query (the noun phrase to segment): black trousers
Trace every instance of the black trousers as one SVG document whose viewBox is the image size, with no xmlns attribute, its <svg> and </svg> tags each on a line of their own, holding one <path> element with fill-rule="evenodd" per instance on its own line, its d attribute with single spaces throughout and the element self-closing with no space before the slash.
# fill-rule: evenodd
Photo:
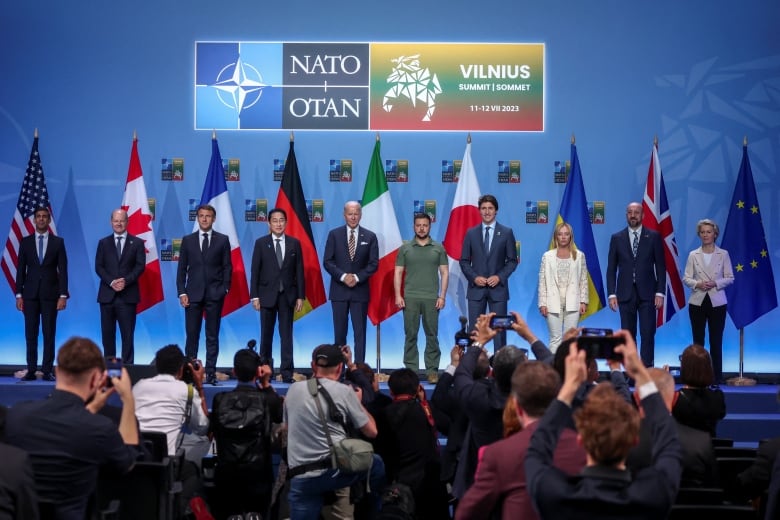
<svg viewBox="0 0 780 520">
<path fill-rule="evenodd" d="M 716 382 L 722 381 L 722 346 L 727 310 L 727 306 L 723 305 L 714 307 L 707 293 L 701 305 L 688 304 L 692 333 L 693 343 L 704 346 L 705 344 L 705 327 L 707 328 L 709 336 L 709 350 L 712 361 L 714 374 Z"/>
</svg>

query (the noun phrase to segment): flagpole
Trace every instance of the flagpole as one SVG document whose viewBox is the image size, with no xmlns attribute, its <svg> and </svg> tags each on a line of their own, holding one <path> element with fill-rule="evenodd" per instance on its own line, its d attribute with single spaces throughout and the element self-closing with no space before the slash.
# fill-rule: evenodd
<svg viewBox="0 0 780 520">
<path fill-rule="evenodd" d="M 727 385 L 732 386 L 755 386 L 757 382 L 755 379 L 744 377 L 744 327 L 739 327 L 739 376 L 727 380 Z M 747 136 L 744 136 L 743 141 L 743 147 L 746 147 L 748 143 Z"/>
<path fill-rule="evenodd" d="M 381 368 L 381 332 L 380 334 L 381 328 L 381 322 L 376 325 L 376 372 L 379 373 Z"/>
<path fill-rule="evenodd" d="M 728 379 L 725 383 L 729 386 L 755 386 L 757 382 L 755 379 L 749 378 L 743 376 L 744 358 L 744 328 L 739 328 L 739 374 L 737 377 Z"/>
</svg>

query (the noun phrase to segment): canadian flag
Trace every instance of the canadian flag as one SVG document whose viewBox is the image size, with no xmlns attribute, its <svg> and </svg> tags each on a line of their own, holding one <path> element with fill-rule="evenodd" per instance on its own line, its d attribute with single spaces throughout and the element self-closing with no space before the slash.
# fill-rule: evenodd
<svg viewBox="0 0 780 520">
<path fill-rule="evenodd" d="M 150 210 L 138 152 L 137 136 L 134 135 L 126 184 L 121 206 L 128 214 L 128 233 L 139 237 L 144 241 L 146 256 L 146 266 L 138 281 L 140 293 L 140 300 L 135 311 L 138 314 L 162 301 L 164 297 L 160 265 L 152 223 L 153 217 Z"/>
</svg>

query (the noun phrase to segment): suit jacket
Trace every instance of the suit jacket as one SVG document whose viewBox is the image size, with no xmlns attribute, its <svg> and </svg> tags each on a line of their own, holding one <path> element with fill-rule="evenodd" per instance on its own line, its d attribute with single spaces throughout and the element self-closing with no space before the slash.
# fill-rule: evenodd
<svg viewBox="0 0 780 520">
<path fill-rule="evenodd" d="M 716 460 L 710 436 L 705 432 L 690 427 L 675 421 L 678 437 L 682 452 L 682 468 L 681 487 L 718 487 L 719 483 Z M 627 467 L 634 476 L 641 470 L 652 465 L 652 433 L 651 426 L 646 420 L 642 420 L 640 427 L 639 442 L 630 452 L 626 462 Z"/>
<path fill-rule="evenodd" d="M 557 285 L 556 248 L 543 253 L 540 268 L 538 286 L 538 307 L 546 306 L 549 312 L 557 314 L 562 312 L 560 292 Z M 576 259 L 572 261 L 568 282 L 565 293 L 565 311 L 572 312 L 579 311 L 580 303 L 589 303 L 588 284 L 588 274 L 585 256 L 581 251 L 577 251 Z"/>
<path fill-rule="evenodd" d="M 526 519 L 530 520 L 538 518 L 528 491 L 524 468 L 522 463 L 532 435 L 538 425 L 534 422 L 515 434 L 485 447 L 472 485 L 458 504 L 455 519 L 474 520 L 496 518 L 507 520 Z M 567 428 L 562 433 L 554 454 L 554 465 L 568 475 L 575 475 L 585 466 L 586 460 L 585 451 L 576 443 L 576 432 Z"/>
<path fill-rule="evenodd" d="M 57 300 L 61 296 L 68 296 L 68 278 L 66 249 L 62 238 L 49 233 L 47 249 L 42 262 L 39 262 L 38 257 L 35 233 L 22 238 L 20 243 L 16 279 L 16 294 L 21 294 L 23 299 Z"/>
<path fill-rule="evenodd" d="M 537 510 L 542 518 L 570 519 L 643 519 L 654 520 L 666 517 L 676 499 L 681 474 L 680 449 L 673 420 L 659 394 L 655 392 L 642 400 L 642 406 L 653 431 L 653 465 L 641 471 L 632 479 L 628 471 L 602 466 L 586 467 L 579 476 L 569 477 L 552 465 L 553 455 L 561 430 L 573 426 L 572 410 L 558 399 L 554 400 L 541 420 L 531 440 L 525 460 L 525 469 L 529 490 Z"/>
<path fill-rule="evenodd" d="M 99 241 L 95 259 L 95 271 L 100 279 L 97 299 L 98 303 L 110 303 L 116 299 L 133 305 L 140 301 L 140 293 L 138 285 L 138 279 L 145 269 L 146 261 L 144 241 L 138 237 L 127 234 L 124 240 L 121 258 L 117 258 L 114 234 L 113 233 Z M 118 292 L 113 290 L 110 286 L 111 282 L 119 278 L 124 278 L 126 283 L 125 288 Z"/>
<path fill-rule="evenodd" d="M 738 481 L 742 491 L 747 498 L 755 498 L 760 496 L 769 489 L 770 482 L 773 478 L 773 467 L 777 466 L 776 462 L 778 453 L 780 452 L 780 437 L 775 437 L 759 444 L 755 460 L 751 466 L 738 475 Z M 775 518 L 767 516 L 766 518 Z"/>
<path fill-rule="evenodd" d="M 686 263 L 683 281 L 685 285 L 692 289 L 689 299 L 689 304 L 701 305 L 706 294 L 709 294 L 712 306 L 721 306 L 727 304 L 727 298 L 724 289 L 735 281 L 729 255 L 727 251 L 716 246 L 709 265 L 704 264 L 704 254 L 700 247 L 690 252 Z M 700 281 L 716 281 L 716 287 L 706 291 L 694 287 Z"/>
<path fill-rule="evenodd" d="M 285 304 L 294 307 L 295 299 L 305 299 L 305 285 L 302 250 L 299 240 L 285 233 L 284 240 L 285 245 L 282 267 L 280 268 L 276 257 L 274 237 L 269 234 L 256 239 L 252 257 L 251 272 L 250 299 L 259 298 L 261 305 L 265 307 L 275 307 L 277 303 L 281 281 L 287 300 Z"/>
<path fill-rule="evenodd" d="M 655 294 L 664 294 L 666 285 L 666 272 L 663 245 L 660 235 L 654 231 L 642 226 L 636 259 L 633 255 L 631 241 L 627 227 L 611 236 L 608 256 L 607 277 L 607 289 L 608 295 L 616 295 L 619 301 L 627 301 L 632 297 L 634 284 L 633 273 L 636 272 L 636 286 L 639 297 L 643 300 L 652 300 Z"/>
<path fill-rule="evenodd" d="M 511 228 L 494 222 L 494 230 L 489 253 L 485 254 L 483 244 L 482 228 L 481 224 L 471 228 L 467 231 L 463 241 L 460 263 L 461 270 L 468 279 L 467 300 L 480 300 L 487 297 L 489 292 L 493 301 L 505 301 L 509 300 L 508 278 L 517 267 L 517 254 L 515 237 Z M 497 274 L 501 281 L 495 288 L 479 287 L 474 284 L 474 279 L 478 276 L 489 277 Z"/>
<path fill-rule="evenodd" d="M 330 300 L 339 301 L 369 301 L 369 290 L 368 279 L 376 272 L 378 264 L 378 242 L 375 234 L 362 226 L 358 226 L 355 259 L 350 261 L 346 226 L 341 226 L 330 231 L 327 237 L 323 259 L 324 267 L 331 277 L 329 296 Z M 340 281 L 341 276 L 347 273 L 355 273 L 360 281 L 355 287 L 351 288 Z"/>
<path fill-rule="evenodd" d="M 177 272 L 177 295 L 186 294 L 191 302 L 200 302 L 208 300 L 223 300 L 231 285 L 232 269 L 230 244 L 227 236 L 216 231 L 212 231 L 209 248 L 205 256 L 201 252 L 200 237 L 202 232 L 200 230 L 183 237 L 181 246 Z"/>
</svg>

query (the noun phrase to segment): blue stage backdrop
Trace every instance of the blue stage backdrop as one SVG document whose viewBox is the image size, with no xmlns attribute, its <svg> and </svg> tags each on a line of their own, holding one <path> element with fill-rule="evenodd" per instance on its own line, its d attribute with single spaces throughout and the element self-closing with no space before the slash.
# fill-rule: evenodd
<svg viewBox="0 0 780 520">
<path fill-rule="evenodd" d="M 566 184 L 554 182 L 570 156 L 570 139 L 575 134 L 585 192 L 600 220 L 592 228 L 603 275 L 610 234 L 625 226 L 625 204 L 643 197 L 655 135 L 682 269 L 689 251 L 699 245 L 694 226 L 700 218 L 713 218 L 724 230 L 742 154 L 742 137 L 746 136 L 767 242 L 776 280 L 780 278 L 780 238 L 778 166 L 780 142 L 780 40 L 775 35 L 780 3 L 751 0 L 742 3 L 663 0 L 652 5 L 617 2 L 431 1 L 425 5 L 405 0 L 389 5 L 353 0 L 338 2 L 173 2 L 97 3 L 86 7 L 48 0 L 5 4 L 0 40 L 0 232 L 4 240 L 13 215 L 36 127 L 40 133 L 40 152 L 58 232 L 67 241 L 71 298 L 58 320 L 57 344 L 73 334 L 100 339 L 94 254 L 98 240 L 110 232 L 109 215 L 122 201 L 133 135 L 136 130 L 147 193 L 155 202 L 154 230 L 159 252 L 192 229 L 190 199 L 200 199 L 211 153 L 211 128 L 227 128 L 236 121 L 195 120 L 199 101 L 196 42 L 338 42 L 371 43 L 420 42 L 543 44 L 543 76 L 521 81 L 544 91 L 542 131 L 478 131 L 476 118 L 471 153 L 482 193 L 494 193 L 500 201 L 499 221 L 512 227 L 519 242 L 520 265 L 510 279 L 511 307 L 527 317 L 531 327 L 546 339 L 546 326 L 537 309 L 536 289 L 540 258 L 548 246 Z M 328 229 L 343 224 L 342 204 L 361 197 L 377 132 L 331 121 L 318 129 L 268 113 L 245 126 L 278 130 L 216 130 L 223 159 L 239 159 L 238 181 L 229 180 L 228 189 L 245 267 L 250 265 L 253 242 L 268 230 L 266 223 L 245 221 L 245 210 L 275 203 L 279 186 L 273 163 L 286 159 L 291 128 L 305 197 L 312 200 L 314 242 L 321 259 Z M 402 237 L 410 239 L 415 208 L 434 211 L 433 239 L 444 239 L 456 185 L 442 180 L 442 163 L 462 160 L 469 128 L 455 131 L 380 131 L 382 158 L 396 165 L 397 178 L 408 168 L 406 182 L 388 183 Z M 136 361 L 150 362 L 156 349 L 169 342 L 184 343 L 183 313 L 175 293 L 176 262 L 161 263 L 165 301 L 140 314 L 136 332 Z M 780 372 L 777 341 L 780 312 L 776 308 L 745 328 L 745 369 L 758 372 Z M 15 310 L 13 290 L 2 280 L 0 307 L 0 364 L 25 364 L 22 314 Z M 254 82 L 263 84 L 267 102 L 284 103 L 284 63 L 277 74 L 225 77 L 224 106 L 245 106 L 257 99 Z M 294 323 L 296 365 L 306 368 L 313 345 L 332 340 L 330 304 L 323 305 Z M 247 304 L 222 320 L 220 367 L 230 365 L 234 351 L 259 335 L 259 315 Z M 657 331 L 656 362 L 674 364 L 691 337 L 686 307 Z M 452 99 L 445 87 L 453 80 L 442 73 L 440 89 L 427 80 L 419 113 L 399 93 L 394 110 L 432 118 L 445 114 Z M 381 362 L 383 369 L 402 366 L 403 335 L 401 315 L 396 314 L 381 324 Z M 460 314 L 451 300 L 441 314 L 440 335 L 444 364 Z M 740 335 L 729 318 L 725 334 L 724 371 L 737 371 Z M 606 308 L 585 319 L 586 326 L 618 328 L 619 316 Z M 461 49 L 454 47 L 449 55 L 408 64 L 419 71 L 444 58 L 457 65 Z M 368 99 L 364 83 L 335 85 L 355 99 Z M 367 362 L 375 366 L 376 328 L 369 325 Z M 183 180 L 165 181 L 162 175 L 173 175 L 183 158 Z M 261 55 L 270 46 L 254 46 Z M 473 57 L 463 57 L 466 71 Z"/>
</svg>

